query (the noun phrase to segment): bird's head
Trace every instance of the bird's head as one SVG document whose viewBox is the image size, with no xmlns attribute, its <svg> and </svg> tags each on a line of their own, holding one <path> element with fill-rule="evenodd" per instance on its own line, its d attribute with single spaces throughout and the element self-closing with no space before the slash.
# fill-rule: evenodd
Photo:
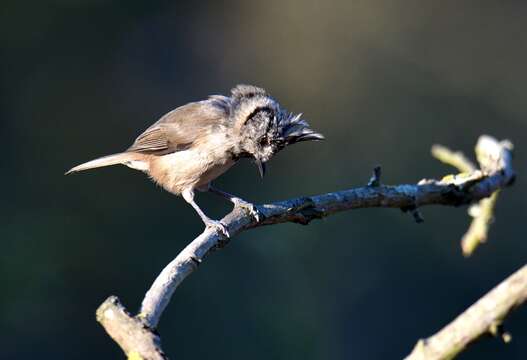
<svg viewBox="0 0 527 360">
<path fill-rule="evenodd" d="M 293 114 L 282 108 L 277 101 L 267 94 L 264 89 L 247 85 L 239 85 L 231 90 L 232 94 L 231 99 L 232 107 L 231 114 L 233 123 L 240 140 L 238 151 L 241 156 L 253 158 L 260 171 L 260 176 L 264 175 L 266 162 L 270 160 L 272 156 L 285 147 L 298 142 L 312 140 L 323 140 L 324 136 L 311 129 L 306 121 L 302 119 L 301 114 Z"/>
</svg>

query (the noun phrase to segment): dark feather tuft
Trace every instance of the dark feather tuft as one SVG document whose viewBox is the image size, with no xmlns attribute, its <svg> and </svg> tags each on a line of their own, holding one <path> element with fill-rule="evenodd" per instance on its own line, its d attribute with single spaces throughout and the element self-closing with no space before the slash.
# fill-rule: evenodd
<svg viewBox="0 0 527 360">
<path fill-rule="evenodd" d="M 284 113 L 279 116 L 279 120 L 278 127 L 280 130 L 279 132 L 285 145 L 287 145 L 302 141 L 315 140 L 323 140 L 325 139 L 323 135 L 312 130 L 307 122 L 301 118 L 302 114 L 295 115 L 291 113 Z"/>
</svg>

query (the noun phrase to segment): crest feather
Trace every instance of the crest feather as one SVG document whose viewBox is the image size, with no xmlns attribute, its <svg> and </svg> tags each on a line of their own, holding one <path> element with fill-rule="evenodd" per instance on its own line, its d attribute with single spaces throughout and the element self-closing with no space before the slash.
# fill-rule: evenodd
<svg viewBox="0 0 527 360">
<path fill-rule="evenodd" d="M 262 88 L 256 86 L 240 84 L 235 87 L 231 89 L 232 97 L 238 100 L 242 98 L 249 98 L 257 96 L 261 96 L 263 97 L 268 96 L 267 92 Z"/>
<path fill-rule="evenodd" d="M 311 129 L 309 125 L 306 121 L 302 119 L 302 113 L 298 114 L 288 113 L 284 110 L 280 117 L 280 121 L 278 125 L 280 133 L 282 137 L 282 141 L 286 144 L 291 144 L 302 141 L 313 140 L 323 140 L 324 138 L 323 134 L 318 133 Z"/>
</svg>

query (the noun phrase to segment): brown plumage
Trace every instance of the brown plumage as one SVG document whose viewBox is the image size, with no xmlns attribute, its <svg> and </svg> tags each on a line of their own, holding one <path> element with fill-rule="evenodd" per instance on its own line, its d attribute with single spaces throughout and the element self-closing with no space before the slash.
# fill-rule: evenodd
<svg viewBox="0 0 527 360">
<path fill-rule="evenodd" d="M 286 146 L 296 142 L 310 140 L 322 140 L 323 136 L 311 130 L 305 121 L 281 108 L 279 104 L 261 88 L 245 85 L 239 85 L 232 90 L 230 97 L 215 95 L 206 100 L 187 104 L 168 113 L 143 132 L 125 152 L 99 158 L 77 166 L 69 170 L 66 174 L 109 165 L 121 164 L 147 173 L 154 181 L 173 194 L 182 195 L 187 202 L 193 206 L 207 226 L 216 226 L 228 237 L 228 232 L 222 224 L 207 217 L 194 201 L 194 190 L 211 191 L 227 198 L 236 205 L 245 206 L 257 217 L 255 207 L 234 196 L 211 187 L 210 183 L 236 163 L 242 157 L 253 158 L 263 176 L 266 162 L 277 152 Z"/>
</svg>

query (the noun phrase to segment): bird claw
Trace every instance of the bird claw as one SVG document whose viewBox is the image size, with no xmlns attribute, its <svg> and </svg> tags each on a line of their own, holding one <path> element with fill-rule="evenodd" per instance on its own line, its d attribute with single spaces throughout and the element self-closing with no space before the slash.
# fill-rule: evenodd
<svg viewBox="0 0 527 360">
<path fill-rule="evenodd" d="M 227 238 L 230 238 L 230 234 L 226 225 L 220 221 L 209 219 L 209 220 L 205 222 L 206 227 L 214 229 L 218 231 Z"/>
<path fill-rule="evenodd" d="M 263 216 L 262 215 L 255 205 L 244 200 L 239 198 L 234 198 L 232 200 L 235 206 L 236 207 L 240 207 L 246 210 L 256 221 L 256 222 L 260 222 Z"/>
</svg>

